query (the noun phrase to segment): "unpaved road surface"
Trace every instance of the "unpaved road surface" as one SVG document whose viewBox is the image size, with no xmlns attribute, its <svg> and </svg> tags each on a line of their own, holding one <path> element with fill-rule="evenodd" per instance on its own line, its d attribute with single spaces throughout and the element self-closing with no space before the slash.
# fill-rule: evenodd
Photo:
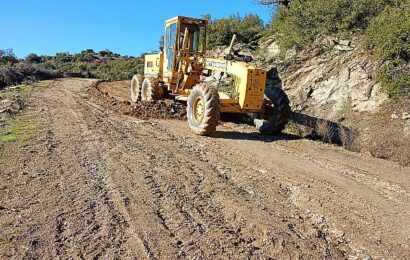
<svg viewBox="0 0 410 260">
<path fill-rule="evenodd" d="M 83 259 L 296 259 L 338 259 L 343 258 L 410 259 L 410 170 L 393 163 L 346 151 L 340 148 L 306 140 L 299 140 L 290 136 L 271 137 L 261 135 L 248 126 L 225 123 L 219 127 L 216 136 L 211 138 L 196 136 L 190 132 L 184 120 L 142 119 L 121 114 L 112 109 L 90 92 L 91 80 L 66 79 L 47 82 L 48 87 L 34 90 L 24 113 L 34 116 L 43 123 L 35 138 L 23 144 L 13 143 L 6 146 L 1 163 L 0 186 L 0 258 Z M 127 95 L 128 89 L 120 85 L 111 87 L 115 95 L 122 91 Z"/>
</svg>

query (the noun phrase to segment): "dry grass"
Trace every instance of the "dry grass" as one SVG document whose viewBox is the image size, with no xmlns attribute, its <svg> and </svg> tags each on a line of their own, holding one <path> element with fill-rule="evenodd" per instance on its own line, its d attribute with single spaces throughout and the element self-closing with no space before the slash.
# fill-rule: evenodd
<svg viewBox="0 0 410 260">
<path fill-rule="evenodd" d="M 410 137 L 409 122 L 401 118 L 401 114 L 405 112 L 410 112 L 410 99 L 387 102 L 377 113 L 356 113 L 350 110 L 346 111 L 343 115 L 346 119 L 343 124 L 310 116 L 309 115 L 294 113 L 292 116 L 292 122 L 287 127 L 287 132 L 298 136 L 304 138 L 316 140 L 341 146 L 350 151 L 366 153 L 378 158 L 386 159 L 398 162 L 402 165 L 410 166 L 410 147 L 409 143 Z M 396 119 L 391 118 L 392 112 L 400 116 Z"/>
<path fill-rule="evenodd" d="M 324 120 L 318 120 L 314 129 L 314 131 L 316 134 L 323 142 L 328 143 L 334 143 L 333 136 L 334 138 L 334 130 L 328 122 Z"/>
<path fill-rule="evenodd" d="M 0 66 L 0 89 L 7 86 L 16 85 L 20 84 L 25 81 L 34 81 L 58 78 L 64 76 L 60 72 L 52 70 L 43 69 L 38 67 L 35 65 L 28 63 L 19 63 L 13 66 L 3 65 Z"/>
<path fill-rule="evenodd" d="M 375 130 L 370 133 L 365 140 L 361 140 L 360 149 L 369 153 L 373 156 L 378 158 L 394 160 L 395 161 L 400 162 L 400 164 L 410 166 L 410 144 L 409 146 L 410 135 L 406 135 L 404 132 L 399 129 L 391 126 L 385 126 Z"/>
<path fill-rule="evenodd" d="M 358 132 L 354 129 L 349 128 L 341 124 L 332 121 L 321 119 L 306 115 L 302 114 L 293 113 L 292 118 L 292 122 L 287 127 L 287 131 L 292 134 L 295 134 L 302 138 L 306 138 L 315 140 L 319 140 L 326 143 L 334 144 L 342 146 L 347 149 L 351 150 L 355 150 L 355 143 L 358 137 Z"/>
</svg>

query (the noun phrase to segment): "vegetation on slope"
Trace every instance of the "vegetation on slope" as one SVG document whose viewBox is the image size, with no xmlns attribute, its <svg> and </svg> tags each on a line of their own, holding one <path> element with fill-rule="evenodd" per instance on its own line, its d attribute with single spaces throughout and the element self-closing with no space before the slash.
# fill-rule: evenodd
<svg viewBox="0 0 410 260">
<path fill-rule="evenodd" d="M 276 38 L 282 50 L 286 50 L 295 47 L 301 49 L 309 47 L 318 36 L 337 34 L 350 35 L 364 35 L 365 42 L 363 47 L 369 51 L 374 53 L 378 59 L 386 61 L 377 78 L 382 82 L 385 92 L 392 97 L 409 96 L 410 92 L 408 70 L 409 72 L 410 34 L 410 4 L 408 0 L 358 0 L 354 1 L 348 0 L 294 0 L 290 2 L 289 8 L 279 7 L 269 27 L 269 34 Z"/>
<path fill-rule="evenodd" d="M 384 90 L 392 97 L 410 97 L 409 71 L 410 45 L 410 0 L 294 0 L 290 1 L 258 0 L 263 4 L 286 3 L 286 6 L 277 6 L 269 26 L 265 26 L 260 17 L 254 14 L 248 14 L 242 17 L 237 14 L 224 18 L 212 20 L 210 15 L 202 16 L 210 21 L 208 33 L 207 45 L 209 49 L 217 46 L 228 45 L 235 33 L 239 42 L 257 47 L 257 43 L 262 35 L 273 37 L 277 41 L 283 52 L 291 48 L 302 49 L 310 47 L 317 37 L 337 34 L 346 36 L 357 35 L 364 39 L 362 47 L 377 58 L 384 61 L 384 65 L 377 78 L 383 85 Z M 60 72 L 70 76 L 79 76 L 100 78 L 106 80 L 117 80 L 130 79 L 134 74 L 143 72 L 143 62 L 142 58 L 127 57 L 105 50 L 98 52 L 88 49 L 78 54 L 58 53 L 54 56 L 39 56 L 35 54 L 29 54 L 24 61 L 26 70 L 31 66 L 34 72 L 30 72 L 31 77 L 38 74 L 44 75 L 50 73 L 55 76 L 55 72 Z M 0 87 L 6 85 L 20 81 L 24 73 L 19 70 L 16 64 L 23 64 L 14 55 L 11 50 L 0 50 Z M 16 70 L 15 76 L 11 75 Z M 8 74 L 8 80 L 5 79 Z"/>
<path fill-rule="evenodd" d="M 210 21 L 208 40 L 208 48 L 229 44 L 233 34 L 237 34 L 239 42 L 247 44 L 254 43 L 263 35 L 275 38 L 283 52 L 291 48 L 304 49 L 311 47 L 316 38 L 331 35 L 341 35 L 348 38 L 353 34 L 364 40 L 361 47 L 369 53 L 373 53 L 377 59 L 384 61 L 384 65 L 376 78 L 382 83 L 384 91 L 391 97 L 410 97 L 409 65 L 410 51 L 410 0 L 294 0 L 290 1 L 260 0 L 261 5 L 276 5 L 275 11 L 269 26 L 265 27 L 262 20 L 256 15 L 246 15 L 243 19 L 238 15 L 232 15 L 227 18 L 212 20 L 210 15 L 203 16 Z M 278 2 L 286 3 L 286 6 L 277 6 Z"/>
<path fill-rule="evenodd" d="M 54 69 L 59 71 L 68 75 L 89 77 L 93 78 L 97 78 L 105 80 L 123 80 L 132 78 L 133 74 L 142 73 L 143 67 L 143 61 L 141 58 L 137 58 L 125 56 L 106 50 L 100 51 L 98 53 L 91 49 L 87 49 L 78 54 L 58 53 L 54 56 L 46 56 L 42 57 L 41 67 Z"/>
<path fill-rule="evenodd" d="M 64 76 L 56 70 L 44 68 L 25 61 L 19 61 L 15 56 L 11 49 L 5 50 L 0 49 L 0 89 L 6 86 L 15 85 L 22 83 L 24 81 L 31 81 L 48 79 L 55 78 Z"/>
<path fill-rule="evenodd" d="M 18 60 L 11 49 L 5 50 L 0 50 L 0 88 L 5 86 L 19 84 L 24 81 L 31 80 L 39 80 L 67 76 L 97 78 L 105 80 L 122 80 L 129 79 L 135 74 L 143 72 L 143 62 L 142 58 L 137 58 L 119 55 L 108 50 L 104 50 L 97 53 L 90 49 L 85 50 L 78 54 L 58 53 L 54 56 L 39 56 L 33 53 L 28 55 L 24 60 Z"/>
<path fill-rule="evenodd" d="M 239 42 L 247 44 L 250 44 L 257 41 L 262 35 L 261 33 L 266 29 L 262 19 L 258 15 L 254 14 L 247 14 L 242 18 L 239 14 L 234 14 L 226 18 L 212 20 L 210 15 L 204 15 L 203 17 L 209 21 L 208 35 L 207 42 L 208 49 L 213 48 L 217 46 L 229 45 L 232 38 L 233 34 L 236 34 Z"/>
</svg>

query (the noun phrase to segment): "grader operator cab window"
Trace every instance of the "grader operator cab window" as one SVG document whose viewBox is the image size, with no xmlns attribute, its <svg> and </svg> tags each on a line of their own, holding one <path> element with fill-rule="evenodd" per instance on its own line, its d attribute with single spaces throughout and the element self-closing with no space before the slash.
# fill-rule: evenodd
<svg viewBox="0 0 410 260">
<path fill-rule="evenodd" d="M 177 26 L 175 22 L 174 24 L 172 24 L 168 27 L 166 29 L 166 47 L 165 45 L 166 51 L 166 57 L 168 62 L 167 67 L 167 68 L 170 72 L 172 70 L 173 56 L 174 52 L 174 48 L 176 33 L 177 32 L 176 30 Z"/>
<path fill-rule="evenodd" d="M 186 49 L 190 52 L 205 52 L 205 28 L 197 26 L 192 26 L 192 25 L 188 27 L 188 39 Z M 182 46 L 183 37 L 183 33 L 182 33 L 185 29 L 184 27 L 181 33 L 181 45 L 179 46 Z"/>
<path fill-rule="evenodd" d="M 193 38 L 193 51 L 198 52 L 202 52 L 203 54 L 206 50 L 205 51 L 205 46 L 206 34 L 205 36 L 206 31 L 204 27 L 200 27 L 199 30 L 195 31 Z"/>
<path fill-rule="evenodd" d="M 164 67 L 169 71 L 176 70 L 174 63 L 175 54 L 182 50 L 186 50 L 192 53 L 204 53 L 206 50 L 206 24 L 202 22 L 198 23 L 199 22 L 192 21 L 182 20 L 182 22 L 177 21 L 166 26 L 165 37 L 165 60 Z M 182 46 L 184 38 L 184 33 L 187 28 L 188 32 L 186 46 Z"/>
</svg>

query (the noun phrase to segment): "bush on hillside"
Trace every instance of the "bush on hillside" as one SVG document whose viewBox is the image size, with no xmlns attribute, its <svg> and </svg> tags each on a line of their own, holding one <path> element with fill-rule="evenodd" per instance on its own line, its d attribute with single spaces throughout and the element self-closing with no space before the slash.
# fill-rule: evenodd
<svg viewBox="0 0 410 260">
<path fill-rule="evenodd" d="M 42 58 L 36 54 L 34 53 L 30 53 L 32 54 L 28 54 L 25 59 L 27 62 L 32 63 L 40 63 L 42 60 Z"/>
<path fill-rule="evenodd" d="M 392 7 L 387 6 L 384 11 L 380 13 L 377 17 L 373 19 L 366 32 L 365 39 L 365 46 L 370 50 L 374 51 L 377 57 L 388 62 L 380 71 L 377 78 L 382 83 L 383 89 L 389 96 L 394 98 L 401 97 L 410 97 L 410 67 L 409 63 L 410 59 L 410 12 L 409 8 Z"/>
<path fill-rule="evenodd" d="M 390 62 L 385 65 L 378 74 L 377 79 L 380 83 L 381 81 L 383 91 L 389 95 L 389 97 L 393 98 L 410 97 L 410 64 L 407 62 L 399 61 L 395 60 L 397 61 Z"/>
<path fill-rule="evenodd" d="M 138 74 L 143 74 L 143 61 L 139 58 L 121 58 L 113 60 L 86 62 L 88 61 L 81 61 L 81 57 L 78 61 L 68 62 L 58 62 L 58 60 L 52 62 L 48 62 L 40 64 L 40 67 L 47 69 L 51 68 L 59 71 L 69 76 L 75 75 L 85 77 L 97 78 L 105 80 L 122 80 L 131 79 L 133 75 Z"/>
<path fill-rule="evenodd" d="M 384 8 L 387 4 L 394 5 L 398 5 L 405 0 L 357 0 L 353 1 L 349 0 L 293 0 L 290 5 L 290 8 L 278 7 L 276 14 L 270 26 L 271 32 L 275 34 L 282 49 L 285 50 L 296 46 L 304 48 L 314 41 L 316 36 L 337 33 L 349 32 L 366 29 L 372 19 L 378 15 Z"/>
<path fill-rule="evenodd" d="M 55 70 L 45 69 L 39 67 L 29 63 L 21 62 L 14 65 L 0 65 L 0 89 L 7 86 L 16 85 L 20 84 L 25 81 L 33 81 L 51 79 L 60 77 L 64 76 L 61 73 Z"/>
<path fill-rule="evenodd" d="M 209 49 L 214 47 L 219 46 L 229 45 L 234 34 L 236 34 L 239 42 L 248 44 L 249 43 L 257 38 L 265 28 L 262 19 L 257 15 L 249 14 L 242 18 L 238 15 L 232 15 L 227 18 L 223 18 L 215 20 L 211 20 L 209 25 L 208 32 L 207 45 Z M 206 16 L 204 17 L 210 20 L 210 16 Z"/>
<path fill-rule="evenodd" d="M 392 97 L 408 96 L 409 90 L 409 78 L 408 73 L 410 53 L 410 13 L 408 0 L 292 0 L 290 8 L 278 7 L 277 12 L 269 28 L 270 34 L 274 34 L 283 52 L 296 46 L 303 49 L 310 46 L 318 36 L 329 35 L 338 33 L 345 34 L 365 34 L 365 47 L 369 50 L 373 50 L 378 58 L 387 62 L 380 72 L 377 78 L 383 85 L 383 90 Z"/>
<path fill-rule="evenodd" d="M 13 49 L 0 49 L 0 65 L 12 65 L 18 62 L 18 61 L 13 51 Z"/>
<path fill-rule="evenodd" d="M 143 59 L 130 57 L 126 56 L 122 56 L 109 50 L 104 50 L 97 53 L 91 49 L 85 50 L 78 54 L 58 53 L 54 56 L 39 56 L 33 53 L 28 55 L 24 61 L 17 61 L 12 50 L 4 50 L 0 49 L 0 88 L 12 85 L 20 84 L 24 81 L 32 81 L 48 79 L 59 77 L 68 76 L 97 78 L 105 80 L 122 80 L 131 79 L 134 74 L 143 74 Z"/>
<path fill-rule="evenodd" d="M 365 42 L 368 49 L 374 50 L 375 54 L 381 59 L 388 60 L 393 60 L 398 59 L 408 61 L 410 60 L 410 9 L 406 8 L 386 7 L 384 11 L 373 20 L 366 32 Z"/>
</svg>

